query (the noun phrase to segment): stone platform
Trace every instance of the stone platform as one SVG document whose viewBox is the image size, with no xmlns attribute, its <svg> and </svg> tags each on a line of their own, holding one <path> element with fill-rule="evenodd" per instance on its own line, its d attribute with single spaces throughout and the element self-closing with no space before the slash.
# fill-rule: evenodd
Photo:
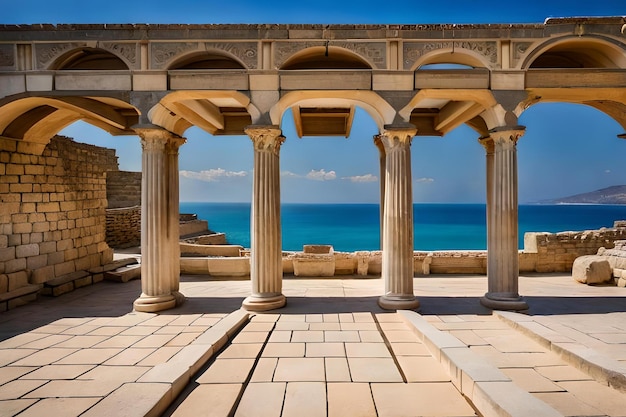
<svg viewBox="0 0 626 417">
<path fill-rule="evenodd" d="M 182 276 L 180 289 L 188 298 L 183 306 L 161 314 L 131 312 L 132 302 L 141 290 L 139 280 L 121 285 L 105 281 L 56 298 L 46 298 L 0 315 L 0 416 L 18 415 L 93 416 L 179 416 L 202 415 L 210 410 L 217 415 L 287 415 L 354 416 L 358 415 L 507 416 L 624 416 L 626 397 L 623 381 L 626 374 L 626 291 L 615 286 L 594 287 L 575 283 L 568 275 L 520 277 L 520 289 L 530 307 L 529 314 L 489 312 L 478 301 L 486 289 L 485 276 L 445 276 L 414 279 L 414 288 L 422 306 L 420 312 L 388 313 L 379 309 L 376 301 L 385 285 L 381 279 L 285 279 L 283 284 L 288 306 L 270 313 L 254 315 L 238 309 L 249 292 L 249 281 L 214 281 L 197 277 Z"/>
</svg>

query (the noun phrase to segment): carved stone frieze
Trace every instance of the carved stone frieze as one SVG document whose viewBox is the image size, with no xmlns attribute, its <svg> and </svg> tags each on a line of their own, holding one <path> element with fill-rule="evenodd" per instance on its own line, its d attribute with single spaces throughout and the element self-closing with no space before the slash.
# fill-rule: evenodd
<svg viewBox="0 0 626 417">
<path fill-rule="evenodd" d="M 325 41 L 309 41 L 307 42 L 276 42 L 274 45 L 274 65 L 276 69 L 280 69 L 287 59 L 297 52 L 309 48 L 319 46 L 324 46 L 326 45 Z"/>
<path fill-rule="evenodd" d="M 258 66 L 258 42 L 206 42 L 205 46 L 207 50 L 215 49 L 226 52 L 238 58 L 249 69 L 256 69 Z"/>
<path fill-rule="evenodd" d="M 137 68 L 138 45 L 135 43 L 121 43 L 103 42 L 99 44 L 101 48 L 111 52 L 126 61 L 130 68 Z"/>
<path fill-rule="evenodd" d="M 519 61 L 526 53 L 528 49 L 532 44 L 532 42 L 514 42 L 513 45 L 513 49 L 512 64 L 515 68 L 516 66 Z"/>
<path fill-rule="evenodd" d="M 493 41 L 474 42 L 472 41 L 446 41 L 442 42 L 407 42 L 403 44 L 404 67 L 405 71 L 411 69 L 417 60 L 424 55 L 439 49 L 448 49 L 453 48 L 461 50 L 468 50 L 483 55 L 490 63 L 497 64 L 497 42 Z"/>
<path fill-rule="evenodd" d="M 199 46 L 198 42 L 161 42 L 157 43 L 151 43 L 151 69 L 161 69 L 165 67 L 167 63 L 171 62 L 176 57 L 190 51 L 198 50 Z"/>
<path fill-rule="evenodd" d="M 10 44 L 0 44 L 0 67 L 14 67 L 15 63 L 15 49 L 14 45 Z"/>
<path fill-rule="evenodd" d="M 49 43 L 35 44 L 36 69 L 45 69 L 49 67 L 51 63 L 67 51 L 77 48 L 88 46 L 85 42 L 76 42 L 72 43 Z"/>
<path fill-rule="evenodd" d="M 337 47 L 346 49 L 362 57 L 367 61 L 372 64 L 373 68 L 382 69 L 386 69 L 386 44 L 383 42 L 349 42 L 330 40 L 328 44 L 331 47 Z M 275 43 L 274 56 L 274 65 L 277 70 L 294 54 L 302 50 L 312 47 L 326 46 L 326 41 L 310 41 L 306 42 L 279 42 Z"/>
</svg>

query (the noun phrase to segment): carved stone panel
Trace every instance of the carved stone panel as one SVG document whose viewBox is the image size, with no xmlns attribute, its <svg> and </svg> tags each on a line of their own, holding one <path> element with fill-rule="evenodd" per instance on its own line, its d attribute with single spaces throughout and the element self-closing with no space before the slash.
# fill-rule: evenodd
<svg viewBox="0 0 626 417">
<path fill-rule="evenodd" d="M 460 50 L 468 50 L 484 56 L 488 62 L 495 65 L 497 62 L 497 42 L 493 41 L 474 42 L 472 41 L 444 41 L 442 42 L 405 42 L 403 46 L 403 55 L 404 59 L 403 66 L 404 70 L 410 70 L 418 59 L 431 52 L 440 49 L 449 49 L 454 48 Z"/>
<path fill-rule="evenodd" d="M 48 69 L 53 62 L 59 57 L 66 52 L 73 49 L 87 46 L 86 42 L 76 42 L 72 43 L 49 43 L 35 44 L 35 54 L 36 60 L 35 69 Z"/>
<path fill-rule="evenodd" d="M 532 44 L 532 42 L 513 42 L 512 47 L 513 54 L 512 59 L 512 63 L 511 63 L 513 68 L 517 67 L 520 59 L 524 56 L 529 48 Z"/>
<path fill-rule="evenodd" d="M 274 67 L 279 70 L 287 60 L 290 57 L 297 52 L 309 48 L 319 46 L 325 46 L 325 41 L 309 41 L 305 42 L 274 42 Z"/>
<path fill-rule="evenodd" d="M 200 45 L 196 42 L 161 42 L 157 43 L 151 43 L 151 69 L 161 69 L 166 68 L 168 63 L 169 63 L 177 57 L 182 55 L 188 52 L 198 50 Z"/>
<path fill-rule="evenodd" d="M 337 47 L 346 49 L 360 56 L 368 62 L 376 69 L 386 69 L 386 42 L 348 42 L 344 41 L 330 40 L 329 47 Z M 294 54 L 302 50 L 312 47 L 326 46 L 326 41 L 309 41 L 305 42 L 276 42 L 274 50 L 274 67 L 278 69 Z"/>
<path fill-rule="evenodd" d="M 336 42 L 332 41 L 330 45 L 341 47 L 349 50 L 366 59 L 370 64 L 371 62 L 373 68 L 378 69 L 386 69 L 387 65 L 386 58 L 386 43 L 382 42 Z"/>
<path fill-rule="evenodd" d="M 206 42 L 205 46 L 207 50 L 215 49 L 218 50 L 223 51 L 238 58 L 248 69 L 256 69 L 258 66 L 258 42 Z"/>
<path fill-rule="evenodd" d="M 137 57 L 139 56 L 138 47 L 139 47 L 137 43 L 121 43 L 103 42 L 98 45 L 102 48 L 112 53 L 117 56 L 121 59 L 126 62 L 126 63 L 130 69 L 138 69 L 138 61 Z"/>
<path fill-rule="evenodd" d="M 15 45 L 11 44 L 0 44 L 0 68 L 15 68 Z"/>
</svg>

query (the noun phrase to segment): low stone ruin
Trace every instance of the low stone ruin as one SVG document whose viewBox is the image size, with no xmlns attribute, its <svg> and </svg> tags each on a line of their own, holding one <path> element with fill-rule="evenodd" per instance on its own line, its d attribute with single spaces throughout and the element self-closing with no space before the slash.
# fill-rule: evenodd
<svg viewBox="0 0 626 417">
<path fill-rule="evenodd" d="M 596 255 L 588 255 L 577 258 L 574 262 L 572 269 L 572 276 L 574 280 L 591 285 L 596 284 L 604 284 L 613 283 L 619 287 L 626 287 L 626 240 L 618 240 L 614 242 L 614 247 L 610 249 L 600 248 Z"/>
</svg>

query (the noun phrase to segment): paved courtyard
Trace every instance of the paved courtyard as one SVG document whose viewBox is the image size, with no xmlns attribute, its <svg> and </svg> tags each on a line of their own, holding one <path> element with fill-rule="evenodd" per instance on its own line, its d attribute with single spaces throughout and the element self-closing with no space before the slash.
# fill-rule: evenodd
<svg viewBox="0 0 626 417">
<path fill-rule="evenodd" d="M 580 285 L 565 275 L 520 277 L 520 290 L 530 305 L 528 314 L 492 312 L 482 307 L 478 301 L 486 289 L 485 276 L 434 276 L 414 279 L 414 287 L 421 304 L 420 312 L 387 312 L 379 309 L 376 302 L 384 287 L 382 279 L 284 279 L 283 288 L 289 302 L 285 308 L 263 314 L 249 314 L 239 308 L 243 299 L 250 293 L 249 280 L 211 280 L 201 276 L 182 276 L 180 289 L 188 298 L 182 307 L 158 314 L 132 312 L 132 303 L 141 290 L 139 280 L 123 284 L 104 282 L 55 298 L 41 298 L 37 302 L 0 314 L 0 416 L 160 416 L 492 416 L 626 416 L 626 291 L 621 287 Z"/>
</svg>

